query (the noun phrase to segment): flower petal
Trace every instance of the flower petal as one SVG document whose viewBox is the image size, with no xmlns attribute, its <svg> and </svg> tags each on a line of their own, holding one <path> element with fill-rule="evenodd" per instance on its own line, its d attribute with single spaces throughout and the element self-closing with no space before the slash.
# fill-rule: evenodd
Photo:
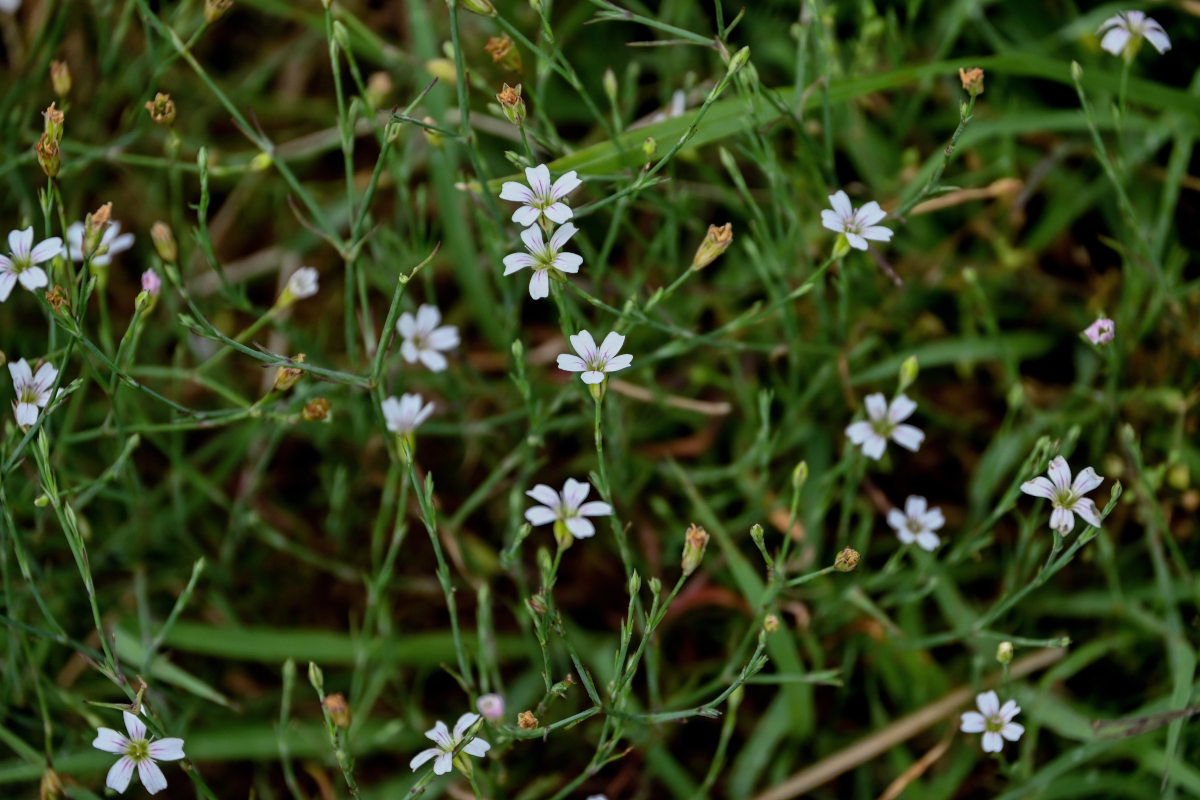
<svg viewBox="0 0 1200 800">
<path fill-rule="evenodd" d="M 0 270 L 0 302 L 6 301 L 15 285 L 17 281 L 17 276 L 14 272 Z M 6 257 L 0 256 L 0 260 L 6 261 Z"/>
<path fill-rule="evenodd" d="M 411 312 L 405 311 L 400 316 L 396 324 L 397 331 L 403 338 L 413 338 L 416 334 L 416 319 Z"/>
<path fill-rule="evenodd" d="M 557 252 L 563 248 L 571 238 L 579 229 L 572 223 L 569 222 L 558 227 L 551 236 L 549 246 L 552 251 Z"/>
<path fill-rule="evenodd" d="M 1022 735 L 1025 729 L 1021 724 L 1013 722 L 1009 722 L 1001 729 L 1000 734 L 1003 738 L 1013 742 L 1017 741 Z"/>
<path fill-rule="evenodd" d="M 566 526 L 574 538 L 580 539 L 592 537 L 595 533 L 595 527 L 590 521 L 581 517 L 572 517 L 565 521 Z"/>
<path fill-rule="evenodd" d="M 442 326 L 434 330 L 428 335 L 427 340 L 429 347 L 439 350 L 444 351 L 455 349 L 460 345 L 460 336 L 457 326 Z"/>
<path fill-rule="evenodd" d="M 541 211 L 542 213 L 553 222 L 560 225 L 565 223 L 573 217 L 573 213 L 569 206 L 561 202 L 556 202 Z"/>
<path fill-rule="evenodd" d="M 843 220 L 848 220 L 853 218 L 853 209 L 849 198 L 844 190 L 840 190 L 833 195 L 829 196 L 829 201 L 835 213 Z"/>
<path fill-rule="evenodd" d="M 940 546 L 941 541 L 938 535 L 929 531 L 923 531 L 916 536 L 916 542 L 918 546 L 927 551 L 932 552 Z"/>
<path fill-rule="evenodd" d="M 441 321 L 441 313 L 435 306 L 427 304 L 423 304 L 418 308 L 415 319 L 416 330 L 425 335 L 427 335 L 437 328 Z"/>
<path fill-rule="evenodd" d="M 104 751 L 115 754 L 123 754 L 127 752 L 130 743 L 128 737 L 110 728 L 102 727 L 97 730 L 97 735 L 91 746 Z"/>
<path fill-rule="evenodd" d="M 826 209 L 821 211 L 822 226 L 834 232 L 842 233 L 845 229 L 845 224 L 841 217 L 833 210 Z"/>
<path fill-rule="evenodd" d="M 1003 741 L 999 733 L 989 732 L 984 733 L 982 737 L 982 747 L 985 752 L 1000 752 L 1002 749 Z"/>
<path fill-rule="evenodd" d="M 886 440 L 881 436 L 873 432 L 863 444 L 862 451 L 866 456 L 874 460 L 880 460 L 886 448 Z"/>
<path fill-rule="evenodd" d="M 544 484 L 537 484 L 532 489 L 527 491 L 526 495 L 548 507 L 553 512 L 561 506 L 562 501 L 558 492 L 548 485 Z"/>
<path fill-rule="evenodd" d="M 554 183 L 552 187 L 552 195 L 555 200 L 559 200 L 572 192 L 582 184 L 582 180 L 578 178 L 577 171 L 571 170 L 560 176 Z"/>
<path fill-rule="evenodd" d="M 147 731 L 145 724 L 135 715 L 127 711 L 123 711 L 124 722 L 130 738 L 133 741 L 145 740 Z"/>
<path fill-rule="evenodd" d="M 1080 495 L 1087 494 L 1102 484 L 1103 478 L 1097 474 L 1095 470 L 1089 466 L 1076 475 L 1071 487 L 1073 493 Z"/>
<path fill-rule="evenodd" d="M 892 440 L 903 447 L 913 452 L 918 451 L 926 435 L 921 430 L 911 425 L 903 424 L 897 426 L 891 433 Z"/>
<path fill-rule="evenodd" d="M 869 436 L 873 435 L 874 430 L 870 423 L 865 421 L 860 421 L 850 424 L 844 431 L 851 443 L 855 445 L 861 445 Z"/>
<path fill-rule="evenodd" d="M 1071 484 L 1071 472 L 1067 461 L 1061 456 L 1056 456 L 1050 463 L 1048 467 L 1048 474 L 1056 489 L 1063 491 L 1068 490 Z"/>
<path fill-rule="evenodd" d="M 910 417 L 917 407 L 917 403 L 903 394 L 900 394 L 893 399 L 888 408 L 887 413 L 887 419 L 893 423 L 900 423 Z"/>
<path fill-rule="evenodd" d="M 1147 24 L 1143 32 L 1145 37 L 1160 54 L 1164 54 L 1171 49 L 1171 43 L 1169 37 L 1161 26 L 1156 22 L 1152 20 L 1147 20 Z"/>
<path fill-rule="evenodd" d="M 426 349 L 419 352 L 419 360 L 429 369 L 433 372 L 440 372 L 445 370 L 448 365 L 448 361 L 445 356 L 433 349 Z"/>
<path fill-rule="evenodd" d="M 481 718 L 479 715 L 473 712 L 466 712 L 457 720 L 453 730 L 453 738 L 456 742 L 462 739 L 467 730 L 477 721 Z"/>
<path fill-rule="evenodd" d="M 525 229 L 519 236 L 529 252 L 536 257 L 541 255 L 546 252 L 546 247 L 540 227 L 533 226 Z"/>
<path fill-rule="evenodd" d="M 32 263 L 39 264 L 47 261 L 55 257 L 61 253 L 62 249 L 62 240 L 58 237 L 51 237 L 41 242 L 32 248 L 31 255 Z"/>
<path fill-rule="evenodd" d="M 605 373 L 600 371 L 591 370 L 583 373 L 581 377 L 582 381 L 586 384 L 593 385 L 602 383 L 605 379 Z"/>
<path fill-rule="evenodd" d="M 436 748 L 430 748 L 420 752 L 410 760 L 410 767 L 414 772 L 422 765 L 432 759 L 440 755 L 442 751 Z"/>
<path fill-rule="evenodd" d="M 886 519 L 888 525 L 897 531 L 907 530 L 907 518 L 904 513 L 897 508 L 892 508 L 887 512 Z"/>
<path fill-rule="evenodd" d="M 452 769 L 453 761 L 453 755 L 449 752 L 440 752 L 434 763 L 433 772 L 438 775 L 448 774 Z"/>
<path fill-rule="evenodd" d="M 1104 50 L 1114 55 L 1120 55 L 1126 46 L 1131 36 L 1130 32 L 1122 27 L 1113 27 L 1103 36 L 1100 46 Z"/>
<path fill-rule="evenodd" d="M 921 496 L 910 496 L 907 499 L 905 505 L 905 515 L 911 519 L 915 519 L 923 516 L 927 510 L 927 499 Z"/>
<path fill-rule="evenodd" d="M 582 256 L 574 253 L 563 252 L 556 255 L 551 263 L 553 267 L 563 272 L 573 274 L 578 272 L 582 264 Z"/>
<path fill-rule="evenodd" d="M 994 690 L 990 690 L 979 694 L 976 698 L 977 707 L 982 715 L 988 718 L 995 716 L 999 711 L 1000 705 L 998 697 Z"/>
<path fill-rule="evenodd" d="M 986 719 L 982 714 L 973 711 L 965 712 L 961 715 L 960 731 L 968 733 L 978 733 L 983 732 L 986 728 Z"/>
<path fill-rule="evenodd" d="M 527 228 L 536 224 L 541 213 L 537 208 L 529 205 L 524 205 L 515 210 L 512 215 L 512 221 L 522 226 Z"/>
<path fill-rule="evenodd" d="M 15 417 L 19 427 L 26 428 L 31 426 L 36 423 L 38 412 L 38 407 L 31 403 L 21 402 L 16 405 Z"/>
<path fill-rule="evenodd" d="M 1075 523 L 1072 511 L 1061 507 L 1056 507 L 1052 512 L 1050 520 L 1050 527 L 1055 530 L 1064 535 L 1071 533 L 1073 531 Z"/>
<path fill-rule="evenodd" d="M 572 478 L 567 478 L 562 491 L 563 502 L 566 508 L 572 511 L 577 511 L 590 492 L 592 487 L 589 483 L 578 481 Z"/>
<path fill-rule="evenodd" d="M 529 283 L 529 293 L 531 298 L 535 300 L 547 298 L 549 294 L 549 283 L 548 270 L 534 270 Z"/>
<path fill-rule="evenodd" d="M 137 763 L 139 776 L 143 786 L 149 794 L 153 795 L 167 787 L 167 782 L 165 776 L 160 768 L 151 759 L 145 759 Z"/>
<path fill-rule="evenodd" d="M 1072 509 L 1077 513 L 1090 525 L 1099 528 L 1103 524 L 1096 505 L 1091 499 L 1084 498 L 1077 501 Z"/>
<path fill-rule="evenodd" d="M 522 269 L 532 267 L 537 263 L 535 259 L 527 253 L 513 253 L 505 256 L 502 261 L 506 268 L 503 275 L 509 275 Z"/>
<path fill-rule="evenodd" d="M 883 226 L 871 226 L 862 230 L 861 234 L 864 239 L 876 241 L 888 242 L 892 240 L 894 233 L 890 228 Z"/>
<path fill-rule="evenodd" d="M 877 201 L 870 201 L 862 206 L 855 214 L 855 219 L 860 227 L 867 227 L 872 226 L 887 216 L 887 212 L 884 212 Z"/>
<path fill-rule="evenodd" d="M 128 787 L 134 771 L 135 766 L 135 762 L 127 756 L 123 756 L 109 770 L 106 777 L 106 786 L 111 789 L 119 793 L 123 793 Z"/>
<path fill-rule="evenodd" d="M 631 366 L 633 357 L 631 354 L 623 354 L 615 357 L 608 362 L 605 366 L 605 372 L 616 372 L 627 368 Z"/>
<path fill-rule="evenodd" d="M 483 757 L 490 749 L 490 744 L 481 738 L 475 737 L 462 748 L 461 752 L 477 757 Z"/>
<path fill-rule="evenodd" d="M 599 355 L 601 359 L 606 361 L 615 357 L 621 349 L 625 340 L 625 336 L 613 330 L 606 336 L 599 348 Z"/>
<path fill-rule="evenodd" d="M 583 330 L 578 333 L 569 337 L 572 348 L 584 359 L 589 361 L 595 360 L 598 354 L 598 349 L 594 339 L 588 330 Z"/>
<path fill-rule="evenodd" d="M 581 372 L 589 370 L 588 365 L 580 357 L 570 354 L 560 354 L 557 358 L 557 363 L 559 368 L 565 371 L 574 372 Z"/>
<path fill-rule="evenodd" d="M 14 230 L 9 233 L 8 240 L 10 248 L 10 252 L 15 256 L 22 259 L 28 256 L 31 252 L 33 241 L 33 227 L 31 226 L 23 230 Z"/>
<path fill-rule="evenodd" d="M 550 172 L 547 165 L 541 164 L 534 167 L 526 168 L 525 172 L 530 188 L 535 196 L 540 198 L 549 194 L 552 187 Z"/>
<path fill-rule="evenodd" d="M 941 508 L 934 508 L 923 515 L 921 522 L 922 526 L 927 530 L 932 531 L 940 530 L 945 524 L 945 519 Z"/>
<path fill-rule="evenodd" d="M 170 737 L 157 740 L 150 743 L 149 748 L 150 757 L 160 761 L 173 761 L 185 758 L 184 748 L 184 739 L 175 737 Z"/>
<path fill-rule="evenodd" d="M 526 520 L 533 526 L 539 526 L 551 523 L 557 519 L 557 515 L 555 511 L 545 506 L 533 506 L 526 510 L 524 515 Z"/>
<path fill-rule="evenodd" d="M 612 509 L 609 503 L 602 501 L 590 501 L 582 504 L 578 511 L 579 516 L 607 516 L 612 514 Z"/>
<path fill-rule="evenodd" d="M 1038 476 L 1031 480 L 1023 483 L 1020 488 L 1023 493 L 1030 495 L 1047 499 L 1053 499 L 1055 495 L 1055 488 L 1048 478 L 1042 476 Z"/>
<path fill-rule="evenodd" d="M 874 393 L 864 398 L 864 404 L 868 417 L 873 420 L 880 420 L 886 417 L 888 409 L 888 405 L 885 396 L 881 393 Z"/>
<path fill-rule="evenodd" d="M 518 202 L 528 204 L 534 200 L 533 194 L 529 187 L 518 182 L 512 181 L 507 181 L 503 183 L 499 198 L 505 200 Z"/>
<path fill-rule="evenodd" d="M 23 271 L 17 276 L 19 281 L 23 287 L 30 291 L 34 291 L 48 285 L 48 279 L 46 274 L 40 267 L 32 266 Z"/>
<path fill-rule="evenodd" d="M 847 232 L 843 235 L 845 235 L 848 242 L 852 248 L 864 251 L 868 249 L 868 245 L 867 240 L 857 233 Z"/>
</svg>

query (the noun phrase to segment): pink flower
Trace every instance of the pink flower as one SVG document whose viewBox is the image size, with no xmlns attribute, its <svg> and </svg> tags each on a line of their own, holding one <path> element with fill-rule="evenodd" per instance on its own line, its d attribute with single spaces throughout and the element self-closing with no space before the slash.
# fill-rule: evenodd
<svg viewBox="0 0 1200 800">
<path fill-rule="evenodd" d="M 1115 334 L 1115 325 L 1112 319 L 1101 317 L 1096 320 L 1082 332 L 1094 345 L 1100 345 L 1113 341 Z"/>
<path fill-rule="evenodd" d="M 142 290 L 152 297 L 157 297 L 161 290 L 161 280 L 153 269 L 148 269 L 141 275 L 141 280 Z"/>
</svg>

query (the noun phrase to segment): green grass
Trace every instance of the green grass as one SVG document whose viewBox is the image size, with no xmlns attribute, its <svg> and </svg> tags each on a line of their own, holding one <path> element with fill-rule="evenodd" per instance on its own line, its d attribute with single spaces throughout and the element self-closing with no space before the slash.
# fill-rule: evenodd
<svg viewBox="0 0 1200 800">
<path fill-rule="evenodd" d="M 1148 7 L 1175 44 L 1165 56 L 1144 45 L 1130 64 L 1099 49 L 1096 28 L 1124 6 L 1039 2 L 732 4 L 497 1 L 493 18 L 436 0 L 401 3 L 237 0 L 226 16 L 206 23 L 204 2 L 29 0 L 0 18 L 0 234 L 32 226 L 40 241 L 105 204 L 136 241 L 106 268 L 60 260 L 45 266 L 66 305 L 18 286 L 0 309 L 3 360 L 54 363 L 59 394 L 28 431 L 6 417 L 0 438 L 0 743 L 0 795 L 28 797 L 52 769 L 71 798 L 102 797 L 111 756 L 91 747 L 97 726 L 120 728 L 120 706 L 141 700 L 154 735 L 184 737 L 187 765 L 163 764 L 170 797 L 308 797 L 669 798 L 1180 798 L 1200 795 L 1197 695 L 1200 287 L 1193 152 L 1200 111 L 1192 54 L 1200 24 L 1181 6 Z M 584 179 L 570 198 L 582 268 L 538 302 L 528 297 L 529 270 L 503 277 L 503 256 L 523 249 L 500 186 L 539 162 Z M 505 696 L 506 718 L 477 729 L 492 750 L 445 777 L 407 768 L 436 719 L 452 724 L 487 691 Z M 559 549 L 550 527 L 526 527 L 527 489 L 574 477 L 614 507 L 593 536 Z M 1049 529 L 1050 503 L 1019 491 L 1057 454 L 1105 478 L 1092 494 L 1105 520 L 1061 538 Z M 913 397 L 924 444 L 869 461 L 846 438 L 869 393 Z M 633 366 L 610 377 L 601 402 L 554 362 L 582 330 L 624 333 Z M 394 322 L 423 303 L 435 304 L 463 338 L 444 373 L 404 362 Z M 836 190 L 887 209 L 893 240 L 843 254 L 819 215 Z M 1020 703 L 1024 735 L 993 758 L 958 723 L 986 687 Z M 945 512 L 939 550 L 902 546 L 884 518 L 913 494 Z M 418 391 L 437 408 L 409 441 L 387 431 L 382 401 Z M 48 179 L 34 152 L 50 102 L 65 111 L 60 173 Z M 703 270 L 688 269 L 709 226 L 732 222 L 733 245 Z M 320 292 L 285 308 L 275 304 L 290 274 L 304 264 L 319 270 Z M 682 578 L 679 561 L 691 523 L 712 537 L 697 571 Z M 529 113 L 522 131 L 504 119 L 494 94 L 519 82 Z M 1102 313 L 1115 321 L 1116 340 L 1097 348 L 1079 334 Z M 344 693 L 353 717 L 346 730 L 321 710 L 324 693 Z M 144 107 L 160 91 L 174 98 L 175 124 L 157 126 Z M 501 34 L 513 38 L 519 72 L 483 50 Z M 957 70 L 983 67 L 986 91 L 970 102 Z M 52 58 L 69 64 L 72 88 L 57 97 L 48 73 Z M 164 280 L 157 303 L 136 300 L 148 268 Z M 154 222 L 174 232 L 176 256 L 153 246 Z M 680 89 L 687 95 L 683 114 L 654 120 Z M 847 546 L 862 557 L 852 572 L 832 568 Z M 300 371 L 291 389 L 273 388 L 280 366 Z M 302 414 L 319 397 L 331 407 L 324 422 Z M 995 659 L 1002 641 L 1016 650 L 1011 665 Z"/>
</svg>

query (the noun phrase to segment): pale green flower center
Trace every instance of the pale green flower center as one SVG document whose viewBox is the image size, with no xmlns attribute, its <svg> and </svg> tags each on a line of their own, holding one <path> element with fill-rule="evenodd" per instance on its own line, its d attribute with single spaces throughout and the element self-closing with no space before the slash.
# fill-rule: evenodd
<svg viewBox="0 0 1200 800">
<path fill-rule="evenodd" d="M 921 520 L 914 518 L 907 520 L 907 526 L 908 530 L 915 534 L 921 533 L 924 529 Z"/>
<path fill-rule="evenodd" d="M 1054 496 L 1052 502 L 1054 506 L 1065 509 L 1071 509 L 1076 503 L 1079 497 L 1071 488 L 1065 489 L 1055 489 Z"/>
<path fill-rule="evenodd" d="M 999 715 L 989 717 L 985 718 L 985 723 L 986 731 L 990 733 L 1000 733 L 1006 724 L 1004 719 Z"/>
<path fill-rule="evenodd" d="M 149 741 L 144 740 L 132 740 L 125 755 L 136 763 L 151 759 L 150 754 Z"/>
</svg>

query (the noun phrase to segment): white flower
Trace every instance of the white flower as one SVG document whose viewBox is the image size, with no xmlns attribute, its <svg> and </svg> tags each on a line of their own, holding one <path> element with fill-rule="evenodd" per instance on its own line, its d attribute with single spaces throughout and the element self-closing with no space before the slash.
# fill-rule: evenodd
<svg viewBox="0 0 1200 800">
<path fill-rule="evenodd" d="M 1161 25 L 1141 11 L 1120 12 L 1105 20 L 1096 33 L 1102 36 L 1101 48 L 1114 55 L 1120 55 L 1123 51 L 1128 57 L 1132 57 L 1141 39 L 1145 38 L 1162 55 L 1171 48 L 1170 38 Z"/>
<path fill-rule="evenodd" d="M 988 691 L 978 695 L 976 701 L 979 711 L 964 712 L 961 716 L 960 730 L 967 733 L 983 733 L 982 747 L 985 752 L 993 753 L 1002 751 L 1003 740 L 1016 742 L 1024 732 L 1024 726 L 1011 721 L 1020 711 L 1019 706 L 1011 698 L 1001 707 L 996 692 Z"/>
<path fill-rule="evenodd" d="M 410 768 L 414 771 L 431 759 L 435 759 L 433 772 L 439 776 L 451 771 L 456 748 L 463 742 L 465 733 L 480 717 L 476 714 L 468 712 L 460 717 L 454 727 L 452 735 L 444 723 L 440 721 L 436 722 L 434 728 L 425 732 L 426 737 L 434 741 L 437 746 L 418 753 L 410 762 Z M 490 744 L 481 738 L 473 737 L 458 752 L 478 757 L 483 757 L 490 748 Z"/>
<path fill-rule="evenodd" d="M 492 722 L 496 722 L 503 719 L 505 712 L 505 702 L 502 695 L 494 693 L 489 693 L 479 697 L 476 703 L 477 708 L 484 718 Z"/>
<path fill-rule="evenodd" d="M 137 717 L 127 711 L 123 713 L 128 737 L 112 729 L 100 727 L 92 746 L 98 749 L 123 756 L 109 769 L 105 786 L 121 794 L 129 785 L 135 765 L 143 786 L 149 794 L 155 794 L 168 786 L 162 770 L 156 765 L 155 760 L 172 761 L 183 759 L 185 755 L 183 748 L 184 742 L 182 738 L 166 738 L 155 741 L 148 741 L 146 725 Z"/>
<path fill-rule="evenodd" d="M 1039 476 L 1022 484 L 1020 488 L 1023 493 L 1052 500 L 1053 510 L 1049 523 L 1051 528 L 1064 535 L 1073 531 L 1075 524 L 1074 514 L 1078 513 L 1088 524 L 1098 528 L 1102 523 L 1095 502 L 1082 496 L 1100 485 L 1103 479 L 1090 466 L 1081 471 L 1072 482 L 1070 466 L 1062 456 L 1056 456 L 1050 463 L 1047 471 L 1050 478 Z"/>
<path fill-rule="evenodd" d="M 529 186 L 511 181 L 505 182 L 499 195 L 501 199 L 523 203 L 512 215 L 512 221 L 526 227 L 534 225 L 542 216 L 556 224 L 561 224 L 572 218 L 574 212 L 561 200 L 582 184 L 575 171 L 567 172 L 551 185 L 550 170 L 543 164 L 525 170 Z"/>
<path fill-rule="evenodd" d="M 0 11 L 11 13 L 15 13 L 20 7 L 22 0 L 0 0 Z"/>
<path fill-rule="evenodd" d="M 414 393 L 405 393 L 399 400 L 393 396 L 384 400 L 381 406 L 388 430 L 399 435 L 409 435 L 432 414 L 434 407 L 432 403 L 424 403 L 421 395 Z"/>
<path fill-rule="evenodd" d="M 917 407 L 916 403 L 903 394 L 899 394 L 888 405 L 882 392 L 866 396 L 864 403 L 869 420 L 854 422 L 845 429 L 845 433 L 853 444 L 860 445 L 863 453 L 876 461 L 881 458 L 886 446 L 886 441 L 889 437 L 898 444 L 914 452 L 918 451 L 925 434 L 914 426 L 901 423 L 910 416 Z"/>
<path fill-rule="evenodd" d="M 598 384 L 604 381 L 607 373 L 621 370 L 630 367 L 633 358 L 631 354 L 617 355 L 625 340 L 624 336 L 614 331 L 609 333 L 598 348 L 590 332 L 584 330 L 570 337 L 571 345 L 579 355 L 560 354 L 557 359 L 558 368 L 570 372 L 582 372 L 582 381 L 587 384 Z"/>
<path fill-rule="evenodd" d="M 897 507 L 888 511 L 887 522 L 896 532 L 897 536 L 903 544 L 910 544 L 914 542 L 924 550 L 932 552 L 940 545 L 940 537 L 934 532 L 944 526 L 945 520 L 940 508 L 928 508 L 926 498 L 919 496 L 908 496 L 903 513 Z"/>
<path fill-rule="evenodd" d="M 549 293 L 549 270 L 556 270 L 566 273 L 577 273 L 582 263 L 582 257 L 573 253 L 560 253 L 559 251 L 578 230 L 574 224 L 569 222 L 560 227 L 552 234 L 548 244 L 544 242 L 541 229 L 535 226 L 527 228 L 520 234 L 528 252 L 509 254 L 502 259 L 506 268 L 503 275 L 508 275 L 527 267 L 534 271 L 529 284 L 530 297 L 536 300 L 547 297 Z"/>
<path fill-rule="evenodd" d="M 60 254 L 62 247 L 62 240 L 58 237 L 52 237 L 34 245 L 33 227 L 29 227 L 21 231 L 13 230 L 8 235 L 10 255 L 0 255 L 0 302 L 6 301 L 17 281 L 27 290 L 32 291 L 48 285 L 48 276 L 38 265 L 46 262 Z"/>
<path fill-rule="evenodd" d="M 284 294 L 290 293 L 293 299 L 304 299 L 315 295 L 319 290 L 318 273 L 315 268 L 305 266 L 298 269 L 289 277 Z"/>
<path fill-rule="evenodd" d="M 402 356 L 409 364 L 419 361 L 436 373 L 445 370 L 447 366 L 447 359 L 438 351 L 450 351 L 459 346 L 460 340 L 457 326 L 439 326 L 441 319 L 440 311 L 433 305 L 424 304 L 419 307 L 415 316 L 409 312 L 402 313 L 396 324 L 397 331 L 403 338 L 401 349 Z"/>
<path fill-rule="evenodd" d="M 593 536 L 595 532 L 594 525 L 584 517 L 606 516 L 612 514 L 612 508 L 608 503 L 601 501 L 584 502 L 592 487 L 589 483 L 567 478 L 561 494 L 546 484 L 539 484 L 525 494 L 543 504 L 527 509 L 524 516 L 530 524 L 539 526 L 551 523 L 562 523 L 574 538 L 581 539 Z"/>
<path fill-rule="evenodd" d="M 823 210 L 821 215 L 823 226 L 832 231 L 844 234 L 851 247 L 861 250 L 867 250 L 867 240 L 887 242 L 891 240 L 893 233 L 891 229 L 876 224 L 887 216 L 876 201 L 870 201 L 855 212 L 845 191 L 840 190 L 829 198 L 832 208 Z"/>
<path fill-rule="evenodd" d="M 18 425 L 22 428 L 28 428 L 36 423 L 39 408 L 43 408 L 49 403 L 51 390 L 58 376 L 58 370 L 49 363 L 42 363 L 35 375 L 24 358 L 8 364 L 16 396 L 14 411 Z"/>
<path fill-rule="evenodd" d="M 130 249 L 134 241 L 133 233 L 120 234 L 120 222 L 114 221 L 106 226 L 97 248 L 97 254 L 92 257 L 91 264 L 97 267 L 105 267 L 111 264 L 113 255 Z M 86 229 L 85 222 L 75 222 L 70 225 L 66 232 L 67 246 L 72 260 L 78 262 L 85 261 L 84 240 Z"/>
</svg>

